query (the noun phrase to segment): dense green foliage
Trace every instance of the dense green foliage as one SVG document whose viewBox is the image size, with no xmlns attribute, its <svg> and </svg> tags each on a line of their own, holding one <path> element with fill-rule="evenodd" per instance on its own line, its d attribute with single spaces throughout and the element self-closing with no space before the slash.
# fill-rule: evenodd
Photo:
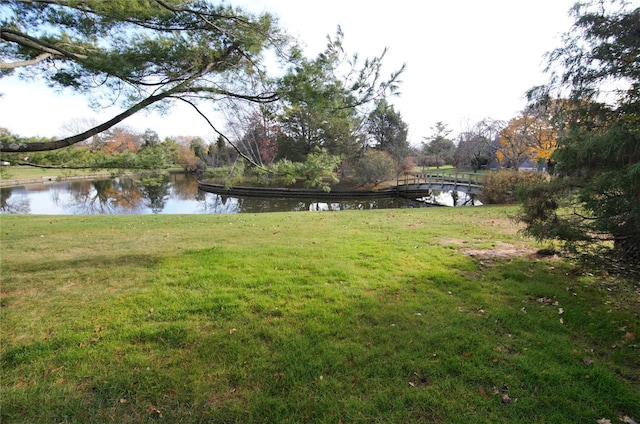
<svg viewBox="0 0 640 424">
<path fill-rule="evenodd" d="M 326 192 L 330 191 L 330 184 L 339 181 L 337 173 L 341 160 L 341 156 L 331 155 L 324 149 L 317 148 L 307 154 L 304 161 L 295 162 L 285 159 L 272 164 L 267 170 L 269 174 L 276 176 L 287 185 L 293 185 L 298 179 L 302 179 L 304 186 L 310 188 L 319 188 Z"/>
<path fill-rule="evenodd" d="M 517 203 L 518 193 L 531 191 L 532 187 L 537 187 L 541 184 L 548 182 L 549 178 L 547 174 L 535 171 L 517 171 L 508 169 L 498 171 L 485 173 L 482 191 L 477 198 L 484 204 L 512 204 Z"/>
<path fill-rule="evenodd" d="M 425 141 L 423 143 L 423 165 L 439 167 L 445 165 L 450 165 L 454 163 L 454 156 L 456 151 L 456 147 L 454 143 L 449 137 L 451 132 L 443 122 L 437 122 L 433 128 L 432 126 L 433 133 L 429 138 L 425 137 Z"/>
<path fill-rule="evenodd" d="M 359 112 L 359 108 L 366 108 L 372 101 L 380 101 L 388 95 L 397 92 L 398 79 L 404 68 L 392 74 L 388 80 L 381 80 L 380 74 L 384 52 L 381 56 L 366 60 L 360 65 L 357 54 L 349 57 L 342 47 L 343 35 L 339 28 L 334 39 L 329 39 L 325 50 L 312 60 L 301 57 L 294 60 L 286 75 L 278 81 L 278 91 L 283 102 L 283 110 L 277 115 L 280 125 L 278 137 L 278 158 L 300 161 L 317 148 L 326 149 L 329 154 L 342 156 L 346 158 L 352 157 L 362 149 L 366 135 L 361 128 L 366 115 Z"/>
<path fill-rule="evenodd" d="M 405 171 L 408 167 L 407 159 L 411 152 L 411 148 L 407 139 L 408 133 L 408 126 L 402 119 L 401 115 L 385 98 L 377 102 L 376 107 L 369 115 L 365 123 L 365 129 L 370 146 L 387 153 L 393 159 L 395 171 L 398 173 Z"/>
<path fill-rule="evenodd" d="M 2 265 L 0 372 L 0 421 L 4 423 L 119 423 L 160 422 L 183 423 L 334 423 L 369 422 L 450 424 L 455 423 L 595 423 L 603 417 L 617 423 L 619 417 L 640 420 L 638 292 L 617 280 L 592 275 L 557 257 L 530 259 L 533 243 L 518 234 L 509 218 L 514 208 L 481 207 L 397 210 L 177 216 L 2 216 L 0 238 Z"/>
<path fill-rule="evenodd" d="M 555 95 L 565 99 L 555 114 L 555 122 L 564 123 L 557 149 L 551 159 L 556 163 L 558 177 L 550 183 L 525 194 L 522 220 L 527 223 L 527 231 L 538 238 L 560 240 L 572 248 L 600 246 L 602 241 L 611 241 L 615 258 L 622 265 L 640 264 L 640 60 L 640 9 L 620 1 L 610 0 L 576 4 L 573 11 L 576 20 L 572 29 L 565 37 L 565 45 L 550 53 L 550 68 L 556 70 L 549 85 L 531 90 L 531 97 L 540 105 L 553 105 Z"/>
<path fill-rule="evenodd" d="M 362 185 L 371 184 L 376 185 L 389 180 L 395 177 L 395 164 L 393 159 L 390 154 L 383 150 L 371 149 L 367 149 L 360 157 L 355 165 L 354 174 L 355 181 Z"/>
</svg>

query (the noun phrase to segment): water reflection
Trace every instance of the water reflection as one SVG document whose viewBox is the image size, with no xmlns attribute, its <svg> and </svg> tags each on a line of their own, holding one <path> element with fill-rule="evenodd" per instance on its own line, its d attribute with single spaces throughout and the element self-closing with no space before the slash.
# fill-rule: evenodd
<svg viewBox="0 0 640 424">
<path fill-rule="evenodd" d="M 11 188 L 2 188 L 0 191 L 0 211 L 4 213 L 19 214 L 24 214 L 29 213 L 29 200 L 22 196 L 11 196 L 14 194 L 14 190 Z"/>
<path fill-rule="evenodd" d="M 428 203 L 402 198 L 372 199 L 361 199 L 320 202 L 310 199 L 256 198 L 230 197 L 199 191 L 196 177 L 186 174 L 172 174 L 149 177 L 137 178 L 119 177 L 111 179 L 68 181 L 4 188 L 0 188 L 0 213 L 19 214 L 56 214 L 60 215 L 97 214 L 211 214 L 258 213 L 280 211 L 325 211 L 428 207 Z M 451 198 L 450 194 L 439 195 L 446 205 L 446 195 Z M 438 201 L 438 196 L 433 198 L 423 200 Z"/>
<path fill-rule="evenodd" d="M 357 210 L 422 207 L 429 205 L 408 199 L 396 198 L 344 200 L 328 202 L 319 202 L 313 199 L 305 199 L 297 198 L 293 199 L 277 198 L 226 197 L 206 192 L 206 213 L 258 213 L 278 211 L 322 211 Z"/>
<path fill-rule="evenodd" d="M 423 197 L 421 201 L 432 204 L 447 206 L 478 206 L 483 204 L 476 198 L 476 195 L 458 191 L 443 191 L 433 190 L 430 196 Z"/>
</svg>

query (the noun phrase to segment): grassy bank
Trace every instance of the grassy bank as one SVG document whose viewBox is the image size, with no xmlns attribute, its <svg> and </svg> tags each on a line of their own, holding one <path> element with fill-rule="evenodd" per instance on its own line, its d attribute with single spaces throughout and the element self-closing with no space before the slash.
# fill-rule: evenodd
<svg viewBox="0 0 640 424">
<path fill-rule="evenodd" d="M 132 174 L 150 172 L 154 171 L 129 170 L 109 169 L 92 169 L 88 168 L 84 169 L 45 168 L 29 166 L 2 166 L 0 169 L 0 182 L 10 182 L 30 180 L 35 180 L 50 179 L 54 180 L 58 179 L 62 180 L 71 177 L 76 177 L 83 176 L 90 177 L 98 175 L 101 176 L 107 175 Z M 184 169 L 179 167 L 175 167 L 169 169 L 161 170 L 161 172 L 180 172 Z"/>
<path fill-rule="evenodd" d="M 65 169 L 59 168 L 55 169 L 49 168 L 43 168 L 27 166 L 6 166 L 1 168 L 0 176 L 0 180 L 6 181 L 29 179 L 37 179 L 46 177 L 61 178 L 72 176 L 88 176 L 98 174 L 107 174 L 111 172 L 116 172 L 116 170 L 96 169 Z"/>
<path fill-rule="evenodd" d="M 639 292 L 630 284 L 585 273 L 559 258 L 534 256 L 536 245 L 520 236 L 508 216 L 514 209 L 486 207 L 208 216 L 1 216 L 2 306 L 0 422 L 110 422 L 253 423 L 298 422 L 553 423 L 595 423 L 598 419 L 640 418 Z"/>
</svg>

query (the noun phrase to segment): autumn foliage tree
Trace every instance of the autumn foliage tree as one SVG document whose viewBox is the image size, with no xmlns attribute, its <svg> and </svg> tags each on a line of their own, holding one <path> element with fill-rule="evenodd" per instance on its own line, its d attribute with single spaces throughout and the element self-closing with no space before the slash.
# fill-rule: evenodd
<svg viewBox="0 0 640 424">
<path fill-rule="evenodd" d="M 546 116 L 543 109 L 530 107 L 524 110 L 517 116 L 509 121 L 500 132 L 496 145 L 496 159 L 504 166 L 517 171 L 526 159 L 532 161 L 541 169 L 545 168 L 557 145 L 557 130 Z"/>
<path fill-rule="evenodd" d="M 100 142 L 100 150 L 107 155 L 128 152 L 136 153 L 139 149 L 143 142 L 140 135 L 124 127 L 117 126 L 111 129 L 102 134 Z"/>
</svg>

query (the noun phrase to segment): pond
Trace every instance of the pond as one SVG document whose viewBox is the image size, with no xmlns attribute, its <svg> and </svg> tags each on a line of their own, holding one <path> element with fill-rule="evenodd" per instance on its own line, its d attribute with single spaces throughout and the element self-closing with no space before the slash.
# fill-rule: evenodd
<svg viewBox="0 0 640 424">
<path fill-rule="evenodd" d="M 257 198 L 224 196 L 199 190 L 196 176 L 188 174 L 172 173 L 173 174 L 144 178 L 117 177 L 110 179 L 64 181 L 0 188 L 0 213 L 61 215 L 104 214 L 219 214 L 252 213 L 283 211 L 313 211 L 328 210 L 408 208 L 429 207 L 434 203 L 452 206 L 453 198 L 458 195 L 457 203 L 462 204 L 468 200 L 464 194 L 436 193 L 430 198 L 423 201 L 399 198 L 356 199 L 324 202 L 311 199 Z"/>
</svg>

